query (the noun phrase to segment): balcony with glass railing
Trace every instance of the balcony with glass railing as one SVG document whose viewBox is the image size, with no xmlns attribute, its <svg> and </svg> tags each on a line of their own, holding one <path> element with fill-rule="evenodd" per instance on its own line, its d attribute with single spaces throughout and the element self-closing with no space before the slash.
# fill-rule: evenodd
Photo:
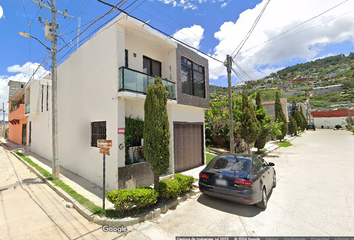
<svg viewBox="0 0 354 240">
<path fill-rule="evenodd" d="M 118 70 L 120 70 L 119 89 L 119 91 L 127 91 L 145 94 L 146 96 L 147 86 L 154 83 L 154 81 L 155 77 L 146 74 L 138 71 L 123 67 L 122 67 Z M 176 90 L 175 83 L 170 81 L 166 79 L 162 79 L 163 86 L 165 87 L 169 94 L 168 97 L 170 99 L 176 99 Z"/>
</svg>

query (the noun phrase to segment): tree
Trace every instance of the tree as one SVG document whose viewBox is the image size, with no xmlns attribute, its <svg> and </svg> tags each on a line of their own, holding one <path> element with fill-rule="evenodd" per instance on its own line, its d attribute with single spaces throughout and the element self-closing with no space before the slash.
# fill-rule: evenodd
<svg viewBox="0 0 354 240">
<path fill-rule="evenodd" d="M 248 146 L 247 147 L 249 155 L 251 152 L 251 146 L 258 138 L 261 132 L 261 128 L 259 123 L 256 117 L 253 107 L 252 108 L 249 102 L 247 96 L 244 92 L 242 95 L 242 116 L 240 122 L 241 122 L 240 129 L 240 133 L 242 138 L 244 139 Z"/>
<path fill-rule="evenodd" d="M 255 142 L 254 146 L 258 149 L 258 152 L 260 152 L 260 150 L 264 148 L 269 133 L 270 127 L 271 118 L 266 115 L 266 111 L 263 107 L 262 103 L 261 102 L 261 93 L 258 91 L 256 95 L 256 117 L 259 123 L 261 128 L 261 132 L 258 138 Z"/>
<path fill-rule="evenodd" d="M 169 147 L 170 143 L 170 137 L 167 107 L 167 99 L 168 93 L 162 83 L 161 78 L 155 78 L 154 84 L 148 85 L 144 108 L 145 119 L 144 126 L 144 153 L 146 161 L 151 164 L 152 171 L 154 172 L 154 186 L 155 190 L 158 190 L 159 184 L 159 177 L 167 172 L 169 165 L 170 151 Z"/>
<path fill-rule="evenodd" d="M 296 136 L 297 132 L 297 124 L 295 119 L 291 114 L 289 117 L 288 130 L 288 132 L 291 136 L 295 134 Z"/>
<path fill-rule="evenodd" d="M 226 101 L 220 99 L 219 97 L 215 96 L 210 101 L 210 109 L 205 110 L 205 120 L 206 136 L 208 136 L 214 145 L 219 145 L 218 140 L 219 139 L 223 140 L 223 142 L 226 136 L 225 129 L 228 128 L 228 112 L 223 109 L 227 103 L 226 102 Z"/>
<path fill-rule="evenodd" d="M 280 100 L 280 92 L 278 91 L 276 92 L 275 107 L 275 122 L 282 123 L 281 130 L 282 134 L 278 136 L 277 136 L 279 140 L 283 140 L 286 135 L 288 131 L 288 125 L 286 117 L 283 111 L 282 106 Z"/>
</svg>

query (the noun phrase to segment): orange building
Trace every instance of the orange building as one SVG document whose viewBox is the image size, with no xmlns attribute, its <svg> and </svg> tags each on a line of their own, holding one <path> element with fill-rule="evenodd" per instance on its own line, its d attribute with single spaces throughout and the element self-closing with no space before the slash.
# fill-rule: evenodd
<svg viewBox="0 0 354 240">
<path fill-rule="evenodd" d="M 8 84 L 9 88 L 10 86 L 9 93 L 9 112 L 8 116 L 9 122 L 9 133 L 8 138 L 9 140 L 19 144 L 26 145 L 27 123 L 27 118 L 25 115 L 24 92 L 24 87 L 25 83 L 21 82 L 14 81 L 10 80 Z"/>
</svg>

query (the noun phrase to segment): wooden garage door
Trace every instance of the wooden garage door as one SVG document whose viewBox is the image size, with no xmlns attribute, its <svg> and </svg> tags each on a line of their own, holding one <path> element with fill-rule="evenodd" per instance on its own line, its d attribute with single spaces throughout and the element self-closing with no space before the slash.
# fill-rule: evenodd
<svg viewBox="0 0 354 240">
<path fill-rule="evenodd" d="M 194 124 L 174 123 L 174 152 L 175 172 L 179 172 L 193 168 L 202 165 L 204 156 L 203 151 L 203 127 L 202 123 Z"/>
</svg>

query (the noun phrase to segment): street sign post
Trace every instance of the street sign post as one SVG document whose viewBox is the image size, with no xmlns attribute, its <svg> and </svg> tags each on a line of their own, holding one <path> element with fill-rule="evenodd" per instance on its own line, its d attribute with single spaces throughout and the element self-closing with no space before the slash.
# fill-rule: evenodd
<svg viewBox="0 0 354 240">
<path fill-rule="evenodd" d="M 100 153 L 104 154 L 103 155 L 103 206 L 103 210 L 105 210 L 105 156 L 108 155 L 109 157 L 110 153 L 110 147 L 112 147 L 112 140 L 97 139 L 97 147 L 100 147 Z"/>
</svg>

